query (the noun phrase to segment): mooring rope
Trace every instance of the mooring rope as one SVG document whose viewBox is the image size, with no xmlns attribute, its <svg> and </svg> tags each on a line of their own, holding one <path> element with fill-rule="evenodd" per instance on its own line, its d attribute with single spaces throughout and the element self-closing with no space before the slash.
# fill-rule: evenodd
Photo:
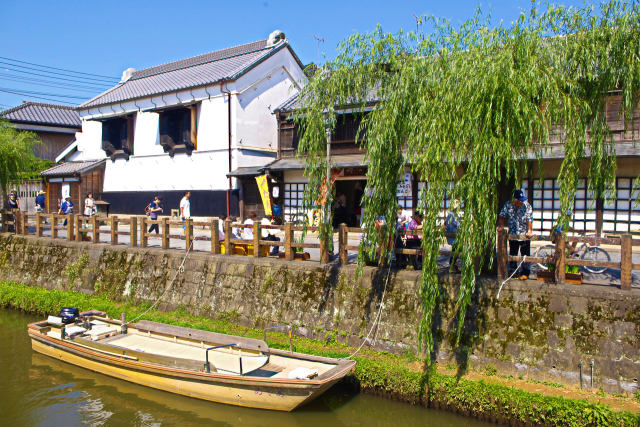
<svg viewBox="0 0 640 427">
<path fill-rule="evenodd" d="M 155 308 L 162 298 L 166 293 L 173 285 L 177 277 L 184 272 L 184 265 L 187 258 L 193 246 L 193 240 L 192 240 L 188 249 L 184 257 L 173 278 L 169 284 L 162 293 L 151 306 L 144 311 L 139 315 L 125 324 L 130 324 L 135 322 L 154 308 Z"/>
<path fill-rule="evenodd" d="M 511 275 L 500 284 L 499 290 L 497 294 L 496 299 L 499 299 L 500 293 L 505 283 L 511 279 L 520 268 L 520 267 L 525 261 L 527 256 L 525 255 L 524 255 L 522 260 L 518 265 Z"/>
<path fill-rule="evenodd" d="M 389 264 L 387 275 L 385 282 L 378 312 L 374 320 L 374 322 L 369 332 L 360 345 L 352 354 L 347 357 L 340 359 L 343 360 L 349 359 L 357 354 L 369 339 L 371 334 L 378 323 L 384 306 L 384 300 L 389 279 L 391 267 L 391 262 Z M 377 331 L 376 336 L 377 338 Z"/>
</svg>

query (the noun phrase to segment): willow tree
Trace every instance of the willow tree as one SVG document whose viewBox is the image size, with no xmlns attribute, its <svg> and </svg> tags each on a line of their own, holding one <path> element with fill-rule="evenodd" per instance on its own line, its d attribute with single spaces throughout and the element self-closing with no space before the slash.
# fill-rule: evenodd
<svg viewBox="0 0 640 427">
<path fill-rule="evenodd" d="M 319 202 L 327 184 L 327 133 L 333 129 L 343 107 L 363 114 L 373 101 L 375 106 L 363 119 L 358 135 L 366 135 L 359 142 L 365 146 L 368 163 L 363 219 L 367 232 L 359 250 L 359 262 L 374 253 L 393 232 L 393 225 L 374 229 L 375 220 L 382 216 L 392 221 L 395 217 L 397 184 L 407 165 L 427 184 L 421 192 L 418 208 L 424 212 L 423 264 L 420 293 L 423 312 L 418 327 L 419 344 L 429 351 L 433 349 L 431 326 L 438 293 L 437 259 L 443 232 L 437 221 L 446 185 L 454 181 L 450 194 L 464 205 L 464 215 L 457 239 L 463 264 L 457 299 L 458 341 L 475 286 L 474 260 L 491 264 L 494 252 L 486 250 L 495 242 L 499 182 L 521 179 L 528 159 L 540 159 L 551 140 L 560 138 L 565 154 L 559 174 L 562 223 L 567 223 L 578 181 L 578 170 L 581 160 L 589 156 L 588 189 L 598 194 L 611 194 L 615 175 L 615 148 L 604 112 L 607 92 L 614 90 L 621 92 L 625 120 L 632 117 L 640 96 L 640 14 L 637 6 L 613 1 L 594 8 L 539 7 L 537 3 L 510 25 L 493 26 L 480 10 L 460 27 L 432 17 L 422 17 L 415 32 L 384 33 L 379 26 L 373 33 L 353 35 L 339 45 L 337 58 L 321 66 L 300 95 L 301 108 L 295 117 L 300 129 L 299 153 L 306 159 L 307 188 L 304 201 L 309 209 Z M 328 239 L 332 232 L 330 210 L 320 229 L 321 238 Z M 329 190 L 326 203 L 332 202 L 333 192 Z"/>
<path fill-rule="evenodd" d="M 34 155 L 34 149 L 40 142 L 36 134 L 32 132 L 18 130 L 9 122 L 5 120 L 0 120 L 0 187 L 2 199 L 1 207 L 6 207 L 7 201 L 8 186 L 13 182 L 32 177 L 33 174 L 38 172 L 50 165 L 50 162 L 40 159 Z"/>
</svg>

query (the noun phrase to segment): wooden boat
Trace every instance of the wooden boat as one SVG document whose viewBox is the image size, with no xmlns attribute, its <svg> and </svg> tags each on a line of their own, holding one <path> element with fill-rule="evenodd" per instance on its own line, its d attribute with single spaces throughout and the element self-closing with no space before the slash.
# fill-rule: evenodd
<svg viewBox="0 0 640 427">
<path fill-rule="evenodd" d="M 286 411 L 290 411 L 317 397 L 350 372 L 355 365 L 354 361 L 313 356 L 284 350 L 270 349 L 264 340 L 246 338 L 147 321 L 122 325 L 121 321 L 109 318 L 104 312 L 91 311 L 83 313 L 74 323 L 64 325 L 54 317 L 27 325 L 34 351 L 80 367 L 145 386 L 200 399 L 241 406 Z"/>
</svg>

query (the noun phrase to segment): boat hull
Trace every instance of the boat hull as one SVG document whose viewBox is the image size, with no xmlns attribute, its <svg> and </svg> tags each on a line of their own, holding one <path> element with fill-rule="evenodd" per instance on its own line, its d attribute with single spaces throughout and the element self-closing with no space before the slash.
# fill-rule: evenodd
<svg viewBox="0 0 640 427">
<path fill-rule="evenodd" d="M 343 377 L 351 368 L 350 366 L 345 373 L 329 380 L 320 382 L 299 380 L 283 381 L 242 377 L 226 377 L 213 374 L 193 373 L 150 366 L 133 361 L 128 361 L 84 350 L 68 342 L 53 339 L 29 331 L 34 351 L 61 361 L 126 381 L 181 395 L 215 402 L 240 406 L 273 410 L 290 411 L 320 395 Z"/>
</svg>

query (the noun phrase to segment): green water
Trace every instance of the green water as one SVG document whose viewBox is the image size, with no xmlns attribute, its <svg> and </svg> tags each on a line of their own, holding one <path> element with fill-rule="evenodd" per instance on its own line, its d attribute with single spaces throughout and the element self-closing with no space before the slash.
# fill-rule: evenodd
<svg viewBox="0 0 640 427">
<path fill-rule="evenodd" d="M 0 426 L 28 426 L 198 426 L 202 425 L 233 426 L 398 426 L 412 425 L 429 426 L 484 426 L 488 424 L 441 411 L 432 410 L 354 392 L 340 387 L 335 387 L 313 402 L 291 413 L 242 408 L 212 403 L 180 396 L 140 386 L 82 369 L 32 352 L 26 330 L 26 324 L 40 319 L 17 311 L 0 309 Z"/>
</svg>

